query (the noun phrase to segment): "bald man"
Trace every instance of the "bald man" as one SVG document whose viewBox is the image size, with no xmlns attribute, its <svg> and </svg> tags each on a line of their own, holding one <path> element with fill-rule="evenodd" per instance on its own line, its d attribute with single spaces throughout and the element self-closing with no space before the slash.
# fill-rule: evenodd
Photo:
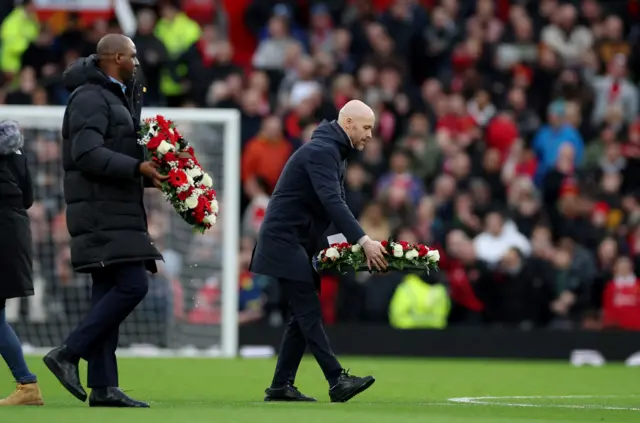
<svg viewBox="0 0 640 423">
<path fill-rule="evenodd" d="M 118 369 L 115 353 L 118 343 L 119 326 L 147 294 L 148 286 L 148 271 L 156 273 L 155 261 L 163 259 L 149 236 L 143 198 L 144 186 L 159 186 L 166 177 L 159 174 L 152 162 L 146 161 L 144 149 L 136 142 L 140 124 L 142 88 L 134 81 L 138 63 L 135 46 L 129 38 L 122 35 L 110 34 L 98 41 L 97 54 L 77 60 L 64 73 L 63 82 L 71 93 L 63 120 L 62 135 L 64 179 L 67 224 L 71 238 L 70 245 L 72 264 L 76 272 L 89 273 L 92 279 L 92 308 L 63 344 L 44 357 L 45 364 L 67 390 L 81 401 L 87 401 L 87 394 L 80 382 L 78 367 L 80 358 L 88 362 L 87 384 L 92 390 L 88 405 L 94 407 L 148 407 L 147 403 L 131 399 L 118 388 Z"/>
<path fill-rule="evenodd" d="M 331 224 L 351 242 L 360 244 L 364 249 L 369 265 L 383 270 L 387 266 L 382 245 L 367 236 L 347 206 L 343 184 L 347 158 L 352 151 L 364 149 L 371 136 L 376 119 L 373 111 L 361 101 L 351 101 L 342 108 L 337 121 L 322 122 L 312 134 L 311 140 L 294 153 L 285 166 L 268 205 L 251 262 L 251 271 L 276 279 L 290 308 L 290 317 L 280 348 L 279 357 L 271 385 L 266 391 L 265 401 L 317 401 L 302 394 L 294 385 L 298 368 L 307 346 L 320 366 L 329 385 L 329 396 L 332 402 L 345 402 L 370 387 L 376 381 L 372 376 L 358 377 L 346 372 L 333 354 L 323 328 L 320 302 L 318 294 L 320 279 L 313 267 L 312 260 L 325 232 Z"/>
</svg>

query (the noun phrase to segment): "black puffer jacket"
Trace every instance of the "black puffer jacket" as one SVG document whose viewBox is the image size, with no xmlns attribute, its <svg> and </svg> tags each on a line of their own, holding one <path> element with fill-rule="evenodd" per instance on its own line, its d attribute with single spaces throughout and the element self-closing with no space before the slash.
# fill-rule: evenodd
<svg viewBox="0 0 640 423">
<path fill-rule="evenodd" d="M 144 159 L 144 148 L 137 143 L 137 133 L 140 126 L 140 90 L 137 84 L 130 84 L 124 94 L 120 85 L 113 81 L 98 68 L 95 55 L 78 60 L 68 68 L 63 77 L 66 88 L 72 91 L 65 113 L 62 130 L 63 142 L 64 189 L 67 208 L 67 223 L 71 239 L 71 257 L 74 268 L 79 272 L 89 272 L 93 269 L 123 262 L 144 261 L 150 271 L 156 272 L 155 260 L 163 259 L 149 236 L 143 198 L 144 186 L 143 179 L 139 172 L 139 165 Z"/>
</svg>

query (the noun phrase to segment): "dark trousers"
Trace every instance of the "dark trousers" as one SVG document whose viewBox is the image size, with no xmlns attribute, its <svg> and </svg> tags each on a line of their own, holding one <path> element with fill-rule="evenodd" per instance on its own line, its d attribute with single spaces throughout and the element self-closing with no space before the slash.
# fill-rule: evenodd
<svg viewBox="0 0 640 423">
<path fill-rule="evenodd" d="M 92 307 L 88 314 L 66 340 L 66 344 L 69 349 L 88 362 L 88 371 L 87 386 L 91 388 L 118 387 L 118 372 L 115 352 L 118 346 L 119 326 L 143 299 L 148 291 L 148 277 L 145 266 L 141 262 L 112 265 L 92 272 Z"/>
<path fill-rule="evenodd" d="M 322 324 L 321 306 L 317 290 L 312 283 L 283 279 L 278 279 L 281 288 L 281 292 L 290 307 L 291 316 L 282 341 L 273 381 L 272 386 L 276 387 L 294 383 L 298 368 L 307 346 L 322 370 L 327 380 L 331 380 L 337 378 L 343 369 L 331 349 Z"/>
</svg>

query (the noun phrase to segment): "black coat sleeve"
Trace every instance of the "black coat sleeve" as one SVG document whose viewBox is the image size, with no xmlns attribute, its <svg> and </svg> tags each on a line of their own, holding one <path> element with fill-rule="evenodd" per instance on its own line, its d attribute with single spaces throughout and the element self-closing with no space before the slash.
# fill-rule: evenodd
<svg viewBox="0 0 640 423">
<path fill-rule="evenodd" d="M 109 107 L 105 99 L 91 90 L 84 90 L 77 93 L 68 106 L 69 132 L 71 143 L 71 156 L 75 164 L 81 171 L 92 175 L 123 179 L 139 177 L 139 167 L 140 161 L 132 157 L 108 149 L 104 144 L 104 140 L 109 124 Z"/>
<path fill-rule="evenodd" d="M 34 199 L 34 193 L 32 181 L 26 157 L 21 152 L 18 154 L 12 154 L 9 158 L 9 167 L 15 178 L 22 193 L 23 203 L 24 208 L 28 209 L 33 205 Z"/>
<path fill-rule="evenodd" d="M 315 192 L 329 217 L 338 230 L 346 237 L 349 242 L 354 243 L 365 235 L 363 230 L 348 207 L 342 195 L 342 189 L 341 182 L 339 178 L 340 170 L 340 161 L 336 153 L 334 154 L 330 151 L 319 151 L 314 154 L 312 154 L 306 164 L 306 168 Z"/>
<path fill-rule="evenodd" d="M 146 176 L 142 175 L 143 185 L 144 188 L 156 188 L 152 179 Z M 149 156 L 146 147 L 144 149 L 144 160 L 148 160 Z"/>
</svg>

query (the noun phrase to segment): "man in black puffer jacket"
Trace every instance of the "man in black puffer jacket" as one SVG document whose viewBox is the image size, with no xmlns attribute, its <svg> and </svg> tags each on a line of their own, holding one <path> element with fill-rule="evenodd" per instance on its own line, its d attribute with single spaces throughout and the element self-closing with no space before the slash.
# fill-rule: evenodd
<svg viewBox="0 0 640 423">
<path fill-rule="evenodd" d="M 71 260 L 76 271 L 90 273 L 92 277 L 92 309 L 62 346 L 51 351 L 44 359 L 45 363 L 67 390 L 83 402 L 88 397 L 80 382 L 78 368 L 80 357 L 88 361 L 88 387 L 92 388 L 89 406 L 148 407 L 146 403 L 131 399 L 118 388 L 116 353 L 119 326 L 146 295 L 148 288 L 148 271 L 157 272 L 155 261 L 163 259 L 148 234 L 143 195 L 145 185 L 159 186 L 166 177 L 159 174 L 151 161 L 145 161 L 145 151 L 136 139 L 140 127 L 141 91 L 134 79 L 138 63 L 135 46 L 128 37 L 111 33 L 98 42 L 97 54 L 77 61 L 68 68 L 63 77 L 66 87 L 72 92 L 65 113 L 62 131 L 63 143 L 64 190 L 67 207 L 67 223 L 71 239 Z"/>
</svg>

